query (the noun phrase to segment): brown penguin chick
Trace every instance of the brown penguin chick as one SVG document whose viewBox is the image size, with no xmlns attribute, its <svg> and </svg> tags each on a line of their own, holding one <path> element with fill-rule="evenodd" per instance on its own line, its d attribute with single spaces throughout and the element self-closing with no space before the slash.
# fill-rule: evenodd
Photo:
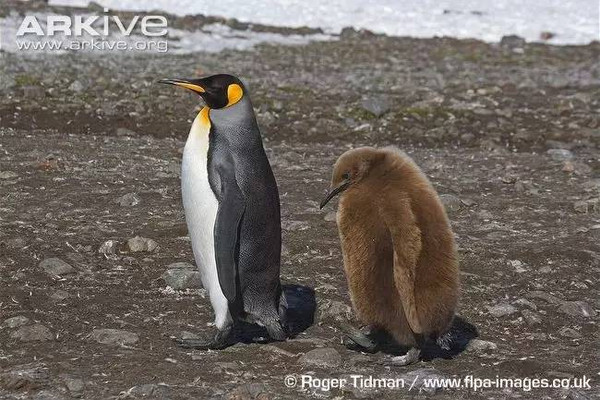
<svg viewBox="0 0 600 400">
<path fill-rule="evenodd" d="M 341 194 L 337 216 L 337 220 L 342 246 L 345 270 L 353 306 L 358 317 L 363 323 L 388 332 L 400 345 L 413 347 L 407 356 L 395 358 L 398 364 L 406 364 L 419 360 L 419 351 L 415 349 L 425 340 L 438 338 L 447 332 L 452 322 L 458 299 L 459 283 L 459 270 L 453 233 L 443 205 L 432 185 L 412 159 L 397 149 L 364 147 L 348 151 L 339 158 L 334 167 L 330 192 L 320 205 L 322 209 L 336 194 Z"/>
</svg>

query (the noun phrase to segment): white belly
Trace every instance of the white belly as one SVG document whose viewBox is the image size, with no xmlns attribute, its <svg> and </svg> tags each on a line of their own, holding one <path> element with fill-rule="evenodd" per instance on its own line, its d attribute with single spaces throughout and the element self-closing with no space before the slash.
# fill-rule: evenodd
<svg viewBox="0 0 600 400">
<path fill-rule="evenodd" d="M 227 301 L 219 284 L 215 258 L 214 235 L 214 228 L 218 206 L 217 200 L 209 184 L 207 164 L 210 125 L 204 122 L 200 113 L 192 125 L 183 153 L 181 181 L 182 185 L 182 197 L 189 234 L 196 263 L 199 269 L 203 286 L 208 292 L 215 314 L 215 323 L 220 330 L 231 322 Z"/>
</svg>

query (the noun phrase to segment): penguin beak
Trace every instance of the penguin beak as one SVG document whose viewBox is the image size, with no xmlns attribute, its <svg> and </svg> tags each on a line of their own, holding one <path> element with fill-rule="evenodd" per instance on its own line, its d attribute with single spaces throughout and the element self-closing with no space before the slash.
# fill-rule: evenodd
<svg viewBox="0 0 600 400">
<path fill-rule="evenodd" d="M 188 89 L 195 92 L 196 93 L 204 93 L 205 89 L 197 84 L 192 82 L 191 80 L 185 79 L 162 79 L 158 81 L 158 83 L 174 85 Z"/>
<path fill-rule="evenodd" d="M 338 194 L 344 191 L 349 187 L 351 183 L 350 180 L 344 180 L 340 185 L 335 188 L 332 189 L 322 201 L 320 204 L 320 209 L 321 209 L 334 197 Z"/>
</svg>

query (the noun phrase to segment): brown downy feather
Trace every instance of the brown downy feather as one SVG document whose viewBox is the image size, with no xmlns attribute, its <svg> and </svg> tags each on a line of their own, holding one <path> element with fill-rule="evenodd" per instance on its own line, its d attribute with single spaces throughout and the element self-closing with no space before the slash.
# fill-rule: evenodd
<svg viewBox="0 0 600 400">
<path fill-rule="evenodd" d="M 339 203 L 337 219 L 344 257 L 344 266 L 355 311 L 362 322 L 385 329 L 402 345 L 413 346 L 417 344 L 416 336 L 437 339 L 448 331 L 457 305 L 459 288 L 459 271 L 456 248 L 452 231 L 444 207 L 429 180 L 406 154 L 394 148 L 377 149 L 366 147 L 348 151 L 342 155 L 335 164 L 332 181 L 332 188 L 345 185 Z"/>
</svg>

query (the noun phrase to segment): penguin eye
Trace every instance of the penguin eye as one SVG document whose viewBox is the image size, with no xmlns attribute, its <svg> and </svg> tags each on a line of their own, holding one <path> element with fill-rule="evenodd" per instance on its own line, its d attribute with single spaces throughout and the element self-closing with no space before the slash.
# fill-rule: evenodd
<svg viewBox="0 0 600 400">
<path fill-rule="evenodd" d="M 349 172 L 345 172 L 342 176 L 343 179 L 345 180 L 349 180 L 350 178 L 350 174 Z"/>
</svg>

